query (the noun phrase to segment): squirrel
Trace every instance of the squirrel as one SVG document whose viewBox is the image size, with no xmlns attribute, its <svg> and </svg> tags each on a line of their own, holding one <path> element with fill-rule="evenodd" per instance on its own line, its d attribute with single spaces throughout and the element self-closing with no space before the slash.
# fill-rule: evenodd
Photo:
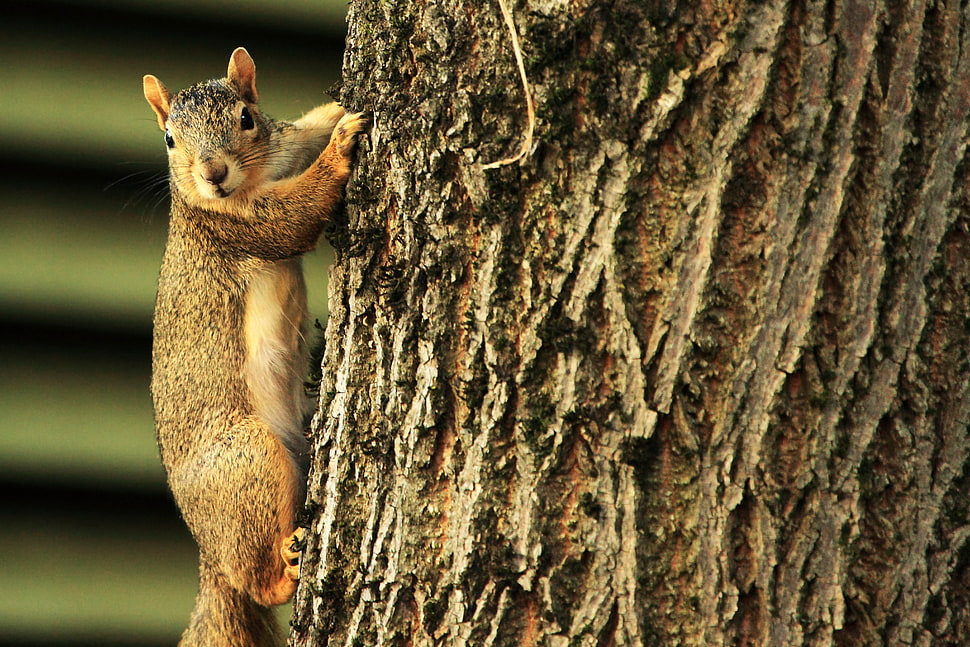
<svg viewBox="0 0 970 647">
<path fill-rule="evenodd" d="M 157 438 L 170 489 L 200 552 L 200 584 L 190 622 L 179 643 L 182 647 L 258 647 L 281 644 L 282 636 L 270 607 L 288 602 L 297 587 L 301 530 L 294 525 L 297 508 L 304 496 L 308 446 L 302 428 L 312 405 L 303 388 L 307 362 L 304 353 L 305 286 L 299 256 L 312 249 L 343 193 L 357 136 L 368 127 L 363 113 L 347 114 L 336 102 L 319 106 L 292 123 L 272 120 L 259 110 L 253 59 L 243 47 L 232 52 L 226 78 L 197 83 L 172 95 L 155 75 L 143 76 L 144 95 L 157 117 L 168 150 L 171 215 L 155 303 L 151 385 Z"/>
</svg>

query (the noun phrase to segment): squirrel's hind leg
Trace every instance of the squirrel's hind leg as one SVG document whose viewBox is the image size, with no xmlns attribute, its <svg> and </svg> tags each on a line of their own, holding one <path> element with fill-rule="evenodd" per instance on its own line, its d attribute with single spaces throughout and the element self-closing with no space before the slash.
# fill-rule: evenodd
<svg viewBox="0 0 970 647">
<path fill-rule="evenodd" d="M 234 588 L 244 592 L 260 605 L 271 606 L 286 603 L 296 589 L 295 575 L 298 571 L 298 553 L 292 549 L 295 530 L 295 514 L 302 488 L 297 462 L 281 440 L 265 423 L 254 417 L 247 417 L 231 428 L 223 438 L 173 479 L 173 488 L 185 518 L 197 541 L 204 561 L 223 575 Z"/>
</svg>

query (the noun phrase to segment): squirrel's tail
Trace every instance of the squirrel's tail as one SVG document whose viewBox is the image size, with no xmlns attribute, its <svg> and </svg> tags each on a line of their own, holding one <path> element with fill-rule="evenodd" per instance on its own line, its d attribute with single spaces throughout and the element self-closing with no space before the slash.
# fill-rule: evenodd
<svg viewBox="0 0 970 647">
<path fill-rule="evenodd" d="M 200 567 L 200 586 L 189 625 L 181 637 L 178 647 L 277 647 L 284 644 L 284 638 L 272 609 L 258 604 L 246 593 L 233 588 L 225 577 L 204 563 Z"/>
</svg>

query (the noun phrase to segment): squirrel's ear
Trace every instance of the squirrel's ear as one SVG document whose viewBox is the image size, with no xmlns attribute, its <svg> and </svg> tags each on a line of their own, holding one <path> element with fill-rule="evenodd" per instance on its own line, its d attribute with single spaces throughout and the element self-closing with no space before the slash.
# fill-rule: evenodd
<svg viewBox="0 0 970 647">
<path fill-rule="evenodd" d="M 158 78 L 150 74 L 143 77 L 144 96 L 156 114 L 159 126 L 162 131 L 166 130 L 165 123 L 170 112 L 170 93 Z"/>
<path fill-rule="evenodd" d="M 245 48 L 239 46 L 232 54 L 228 68 L 228 80 L 233 86 L 243 99 L 251 103 L 257 103 L 258 97 L 255 82 L 255 63 Z"/>
</svg>

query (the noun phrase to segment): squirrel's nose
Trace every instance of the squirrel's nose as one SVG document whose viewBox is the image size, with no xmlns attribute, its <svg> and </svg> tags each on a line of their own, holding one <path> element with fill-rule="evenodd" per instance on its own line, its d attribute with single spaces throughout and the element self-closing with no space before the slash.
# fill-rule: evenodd
<svg viewBox="0 0 970 647">
<path fill-rule="evenodd" d="M 227 165 L 224 162 L 212 160 L 203 163 L 202 174 L 203 179 L 208 183 L 215 186 L 221 184 L 225 179 L 228 173 Z"/>
</svg>

